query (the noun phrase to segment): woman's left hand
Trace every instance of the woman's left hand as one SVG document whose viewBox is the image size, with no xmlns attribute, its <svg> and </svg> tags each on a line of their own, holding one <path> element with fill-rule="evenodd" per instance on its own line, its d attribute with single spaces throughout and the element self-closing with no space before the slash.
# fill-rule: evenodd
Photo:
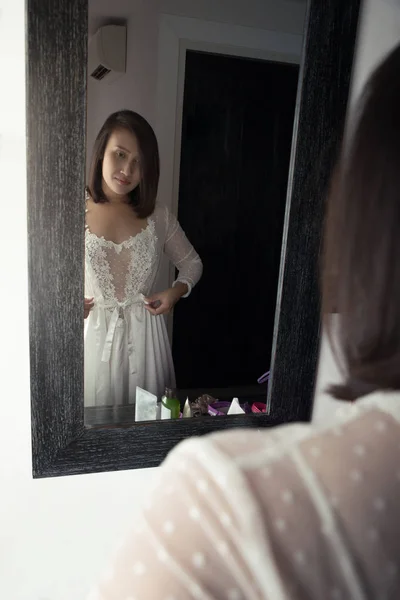
<svg viewBox="0 0 400 600">
<path fill-rule="evenodd" d="M 169 313 L 180 298 L 181 298 L 182 294 L 180 290 L 175 288 L 170 288 L 162 292 L 157 293 L 149 297 L 144 298 L 145 305 L 145 309 L 153 315 L 156 316 Z"/>
</svg>

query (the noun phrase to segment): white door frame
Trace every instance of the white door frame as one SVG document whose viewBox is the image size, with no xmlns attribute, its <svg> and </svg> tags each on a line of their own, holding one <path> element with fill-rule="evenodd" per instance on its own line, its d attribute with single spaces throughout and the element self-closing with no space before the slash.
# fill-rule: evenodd
<svg viewBox="0 0 400 600">
<path fill-rule="evenodd" d="M 182 119 L 186 50 L 194 50 L 295 64 L 300 64 L 303 39 L 302 35 L 286 33 L 164 14 L 159 14 L 157 89 L 156 118 L 155 127 L 159 145 L 161 164 L 161 170 L 158 196 L 162 204 L 166 204 L 175 216 L 178 210 Z M 174 266 L 168 267 L 164 259 L 162 267 L 161 283 L 162 287 L 169 287 L 174 279 Z M 173 314 L 167 318 L 168 333 L 172 343 Z"/>
</svg>

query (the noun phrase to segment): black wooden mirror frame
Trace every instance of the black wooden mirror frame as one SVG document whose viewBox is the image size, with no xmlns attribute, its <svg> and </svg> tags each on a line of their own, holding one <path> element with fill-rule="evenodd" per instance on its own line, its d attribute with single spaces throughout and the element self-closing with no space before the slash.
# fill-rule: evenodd
<svg viewBox="0 0 400 600">
<path fill-rule="evenodd" d="M 44 477 L 157 466 L 173 446 L 186 437 L 234 427 L 269 427 L 285 422 L 310 420 L 317 367 L 320 331 L 319 260 L 326 190 L 343 132 L 358 23 L 360 0 L 308 0 L 289 180 L 273 346 L 272 378 L 269 389 L 270 415 L 199 419 L 139 424 L 129 428 L 86 429 L 84 425 L 83 376 L 84 213 L 87 37 L 88 33 L 88 0 L 27 0 L 27 77 L 29 294 L 33 477 Z"/>
</svg>

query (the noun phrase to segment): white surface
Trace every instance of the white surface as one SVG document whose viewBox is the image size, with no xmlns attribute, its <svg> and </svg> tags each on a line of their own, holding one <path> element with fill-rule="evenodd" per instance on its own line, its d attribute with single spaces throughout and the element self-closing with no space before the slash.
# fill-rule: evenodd
<svg viewBox="0 0 400 600">
<path fill-rule="evenodd" d="M 101 67 L 105 67 L 110 71 L 104 76 L 103 82 L 107 85 L 115 81 L 125 73 L 126 63 L 126 39 L 127 35 L 126 26 L 120 25 L 106 25 L 97 30 L 95 34 L 89 39 L 88 50 L 88 77 L 92 77 L 93 73 Z"/>
</svg>

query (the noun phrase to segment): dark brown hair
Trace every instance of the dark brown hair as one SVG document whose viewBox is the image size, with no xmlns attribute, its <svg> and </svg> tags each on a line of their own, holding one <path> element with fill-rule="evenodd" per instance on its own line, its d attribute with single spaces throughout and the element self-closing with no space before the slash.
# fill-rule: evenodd
<svg viewBox="0 0 400 600">
<path fill-rule="evenodd" d="M 323 314 L 330 341 L 339 360 L 345 377 L 344 383 L 330 388 L 331 394 L 337 398 L 353 400 L 378 390 L 400 390 L 400 75 L 400 46 L 397 46 L 376 70 L 366 85 L 359 106 L 355 128 L 350 138 L 350 144 L 345 146 L 332 183 L 326 228 L 323 282 Z M 337 327 L 333 328 L 332 313 L 338 313 Z"/>
<path fill-rule="evenodd" d="M 141 171 L 141 180 L 139 185 L 129 194 L 130 202 L 139 218 L 146 218 L 153 213 L 156 201 L 160 170 L 158 144 L 154 131 L 148 122 L 138 113 L 128 110 L 121 110 L 110 115 L 105 122 L 95 140 L 90 168 L 89 183 L 87 189 L 94 202 L 108 202 L 102 187 L 102 162 L 108 141 L 113 132 L 119 129 L 127 130 L 135 136 L 139 147 Z"/>
</svg>

